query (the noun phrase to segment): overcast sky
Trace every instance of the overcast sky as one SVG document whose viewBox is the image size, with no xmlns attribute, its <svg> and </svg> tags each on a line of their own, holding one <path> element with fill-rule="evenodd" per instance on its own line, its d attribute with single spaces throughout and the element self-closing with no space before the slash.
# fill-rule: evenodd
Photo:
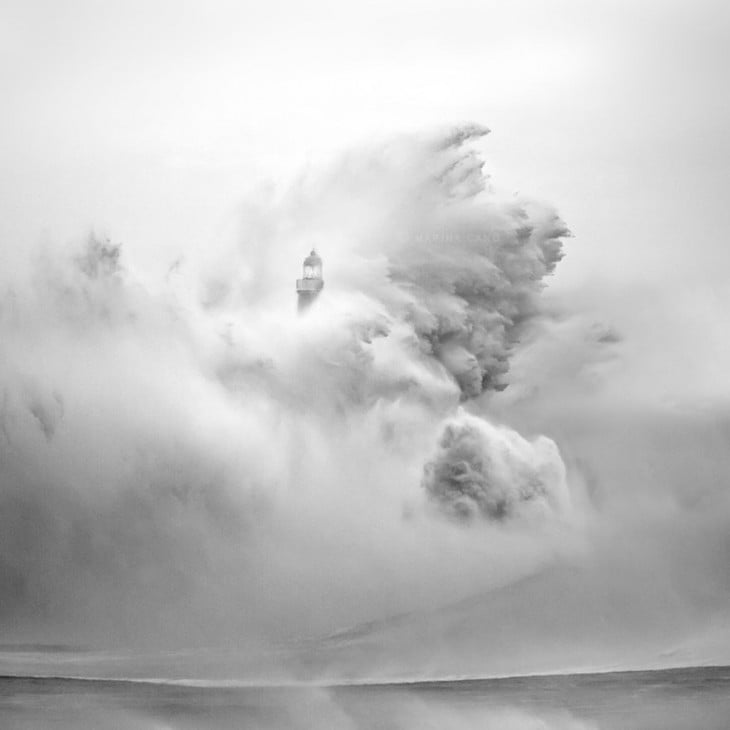
<svg viewBox="0 0 730 730">
<path fill-rule="evenodd" d="M 552 290 L 567 289 L 626 332 L 640 320 L 647 361 L 674 359 L 688 396 L 711 397 L 726 389 L 723 374 L 730 363 L 724 317 L 728 302 L 730 208 L 723 198 L 730 185 L 730 101 L 724 72 L 730 63 L 730 9 L 719 0 L 450 2 L 268 2 L 123 2 L 3 0 L 0 46 L 4 114 L 0 117 L 0 238 L 7 263 L 44 237 L 62 245 L 92 228 L 124 243 L 128 262 L 142 276 L 158 280 L 180 253 L 204 249 L 235 231 L 239 204 L 248 190 L 263 179 L 284 180 L 302 166 L 374 137 L 463 121 L 481 122 L 494 130 L 482 146 L 497 186 L 553 202 L 574 233 Z M 659 389 L 677 391 L 670 373 Z"/>
<path fill-rule="evenodd" d="M 0 120 L 0 190 L 3 212 L 0 228 L 4 246 L 25 246 L 43 231 L 63 240 L 92 225 L 125 242 L 130 250 L 207 244 L 216 235 L 252 178 L 286 174 L 302 162 L 372 135 L 469 120 L 492 128 L 485 150 L 499 184 L 553 201 L 577 235 L 560 278 L 573 282 L 601 273 L 610 281 L 677 274 L 723 281 L 729 259 L 724 240 L 730 217 L 722 196 L 728 185 L 730 101 L 724 78 L 729 59 L 730 11 L 722 1 L 601 1 L 292 3 L 190 2 L 3 1 L 0 30 L 4 114 Z"/>
</svg>

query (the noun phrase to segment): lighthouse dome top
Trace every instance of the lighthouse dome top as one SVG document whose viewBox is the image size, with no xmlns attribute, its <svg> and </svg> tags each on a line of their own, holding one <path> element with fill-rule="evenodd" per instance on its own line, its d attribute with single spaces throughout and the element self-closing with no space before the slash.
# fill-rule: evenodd
<svg viewBox="0 0 730 730">
<path fill-rule="evenodd" d="M 315 249 L 312 249 L 309 255 L 305 258 L 304 262 L 304 266 L 310 266 L 312 267 L 317 266 L 321 266 L 322 262 L 321 257 L 317 253 Z"/>
</svg>

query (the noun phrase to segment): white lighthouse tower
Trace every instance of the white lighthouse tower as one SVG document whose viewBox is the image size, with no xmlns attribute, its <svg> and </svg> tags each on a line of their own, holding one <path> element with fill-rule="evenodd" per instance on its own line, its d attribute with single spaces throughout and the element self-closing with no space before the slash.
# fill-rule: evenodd
<svg viewBox="0 0 730 730">
<path fill-rule="evenodd" d="M 324 286 L 324 282 L 322 276 L 322 260 L 313 248 L 311 252 L 304 260 L 303 265 L 303 278 L 296 280 L 296 287 L 298 298 L 298 312 L 302 313 L 308 309 L 317 297 Z"/>
</svg>

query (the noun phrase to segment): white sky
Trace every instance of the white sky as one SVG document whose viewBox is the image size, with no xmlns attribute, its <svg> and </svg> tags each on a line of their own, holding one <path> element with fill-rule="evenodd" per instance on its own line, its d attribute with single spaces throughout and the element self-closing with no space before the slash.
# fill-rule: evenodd
<svg viewBox="0 0 730 730">
<path fill-rule="evenodd" d="M 576 234 L 558 281 L 567 285 L 600 280 L 607 286 L 638 280 L 680 277 L 724 287 L 730 258 L 725 241 L 730 211 L 723 198 L 730 182 L 730 98 L 725 77 L 730 60 L 730 8 L 724 2 L 542 0 L 429 2 L 278 2 L 126 0 L 118 3 L 87 0 L 0 0 L 0 82 L 4 109 L 0 117 L 0 237 L 7 256 L 35 242 L 42 232 L 61 241 L 81 235 L 92 225 L 124 242 L 131 258 L 171 259 L 175 248 L 209 244 L 221 232 L 246 189 L 260 176 L 286 174 L 302 162 L 373 135 L 468 120 L 484 123 L 494 131 L 484 145 L 497 184 L 554 202 Z"/>
</svg>

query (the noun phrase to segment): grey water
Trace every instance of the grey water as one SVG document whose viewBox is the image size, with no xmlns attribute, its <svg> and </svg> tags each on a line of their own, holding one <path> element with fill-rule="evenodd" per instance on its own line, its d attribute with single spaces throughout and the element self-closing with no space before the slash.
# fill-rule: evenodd
<svg viewBox="0 0 730 730">
<path fill-rule="evenodd" d="M 727 730 L 730 726 L 730 667 L 699 667 L 661 670 L 404 683 L 327 686 L 263 686 L 170 682 L 11 676 L 0 677 L 0 727 L 4 730 L 84 730 L 94 728 L 126 730 L 223 730 L 239 728 L 258 730 L 343 729 L 348 730 L 483 730 L 661 730 Z"/>
</svg>

